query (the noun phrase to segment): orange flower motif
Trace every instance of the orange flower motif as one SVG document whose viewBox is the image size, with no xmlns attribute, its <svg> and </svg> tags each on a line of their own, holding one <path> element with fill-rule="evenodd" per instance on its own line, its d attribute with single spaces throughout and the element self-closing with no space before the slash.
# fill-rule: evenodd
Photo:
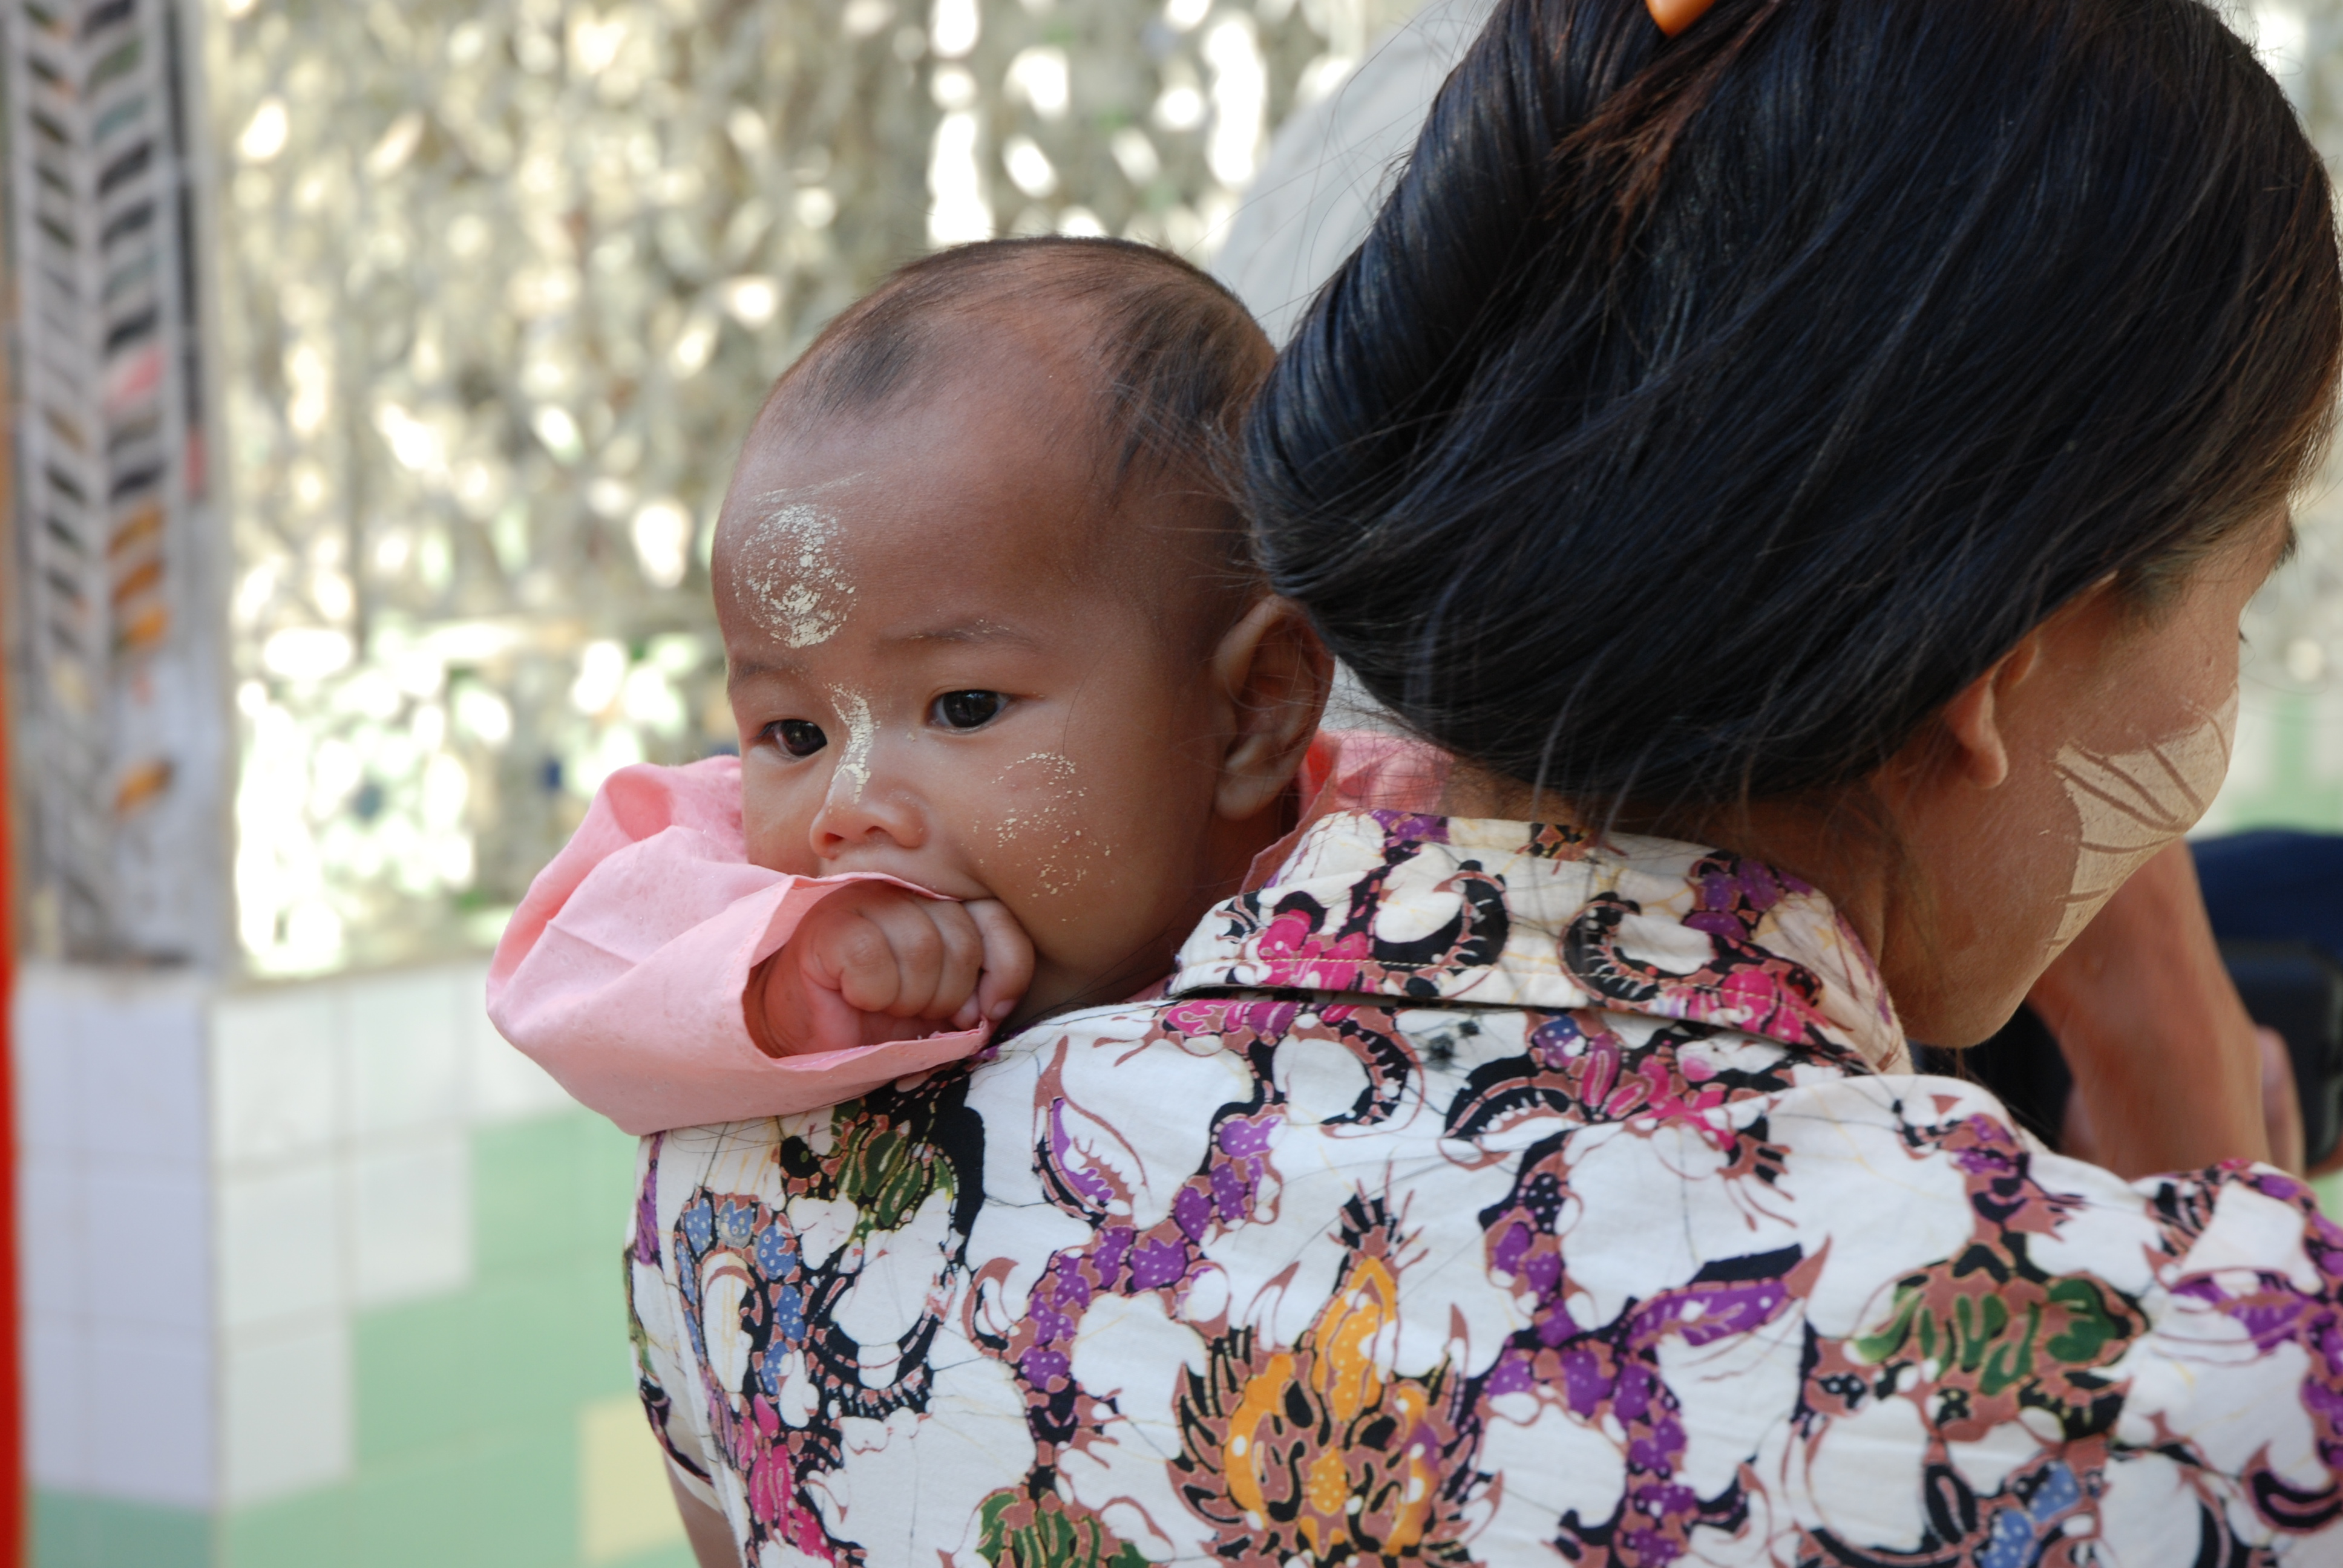
<svg viewBox="0 0 2343 1568">
<path fill-rule="evenodd" d="M 1463 1562 L 1463 1486 L 1473 1476 L 1448 1367 L 1444 1364 L 1421 1378 L 1390 1376 L 1377 1353 L 1396 1317 L 1397 1282 L 1383 1257 L 1358 1253 L 1335 1292 L 1292 1351 L 1256 1355 L 1251 1330 L 1236 1330 L 1216 1343 L 1206 1372 L 1190 1374 L 1181 1411 L 1188 1449 L 1180 1463 L 1190 1504 L 1234 1539 L 1251 1541 L 1273 1558 L 1302 1553 L 1316 1561 Z"/>
</svg>

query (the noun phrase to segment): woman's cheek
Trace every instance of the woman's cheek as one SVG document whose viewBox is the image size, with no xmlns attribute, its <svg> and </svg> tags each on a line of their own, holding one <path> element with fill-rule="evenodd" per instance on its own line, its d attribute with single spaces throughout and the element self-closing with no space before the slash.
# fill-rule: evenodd
<svg viewBox="0 0 2343 1568">
<path fill-rule="evenodd" d="M 2225 701 L 2190 726 L 2137 749 L 2104 752 L 2068 743 L 2059 748 L 2053 769 L 2075 819 L 2077 839 L 2069 884 L 2051 945 L 2060 949 L 2079 933 L 2116 890 L 2157 852 L 2181 837 L 2203 817 L 2228 771 L 2239 698 L 2233 678 Z"/>
</svg>

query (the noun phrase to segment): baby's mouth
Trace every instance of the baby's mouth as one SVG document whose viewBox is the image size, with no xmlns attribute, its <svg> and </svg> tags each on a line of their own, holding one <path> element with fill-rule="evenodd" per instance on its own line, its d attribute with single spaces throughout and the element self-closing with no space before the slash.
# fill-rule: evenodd
<svg viewBox="0 0 2343 1568">
<path fill-rule="evenodd" d="M 826 863 L 819 874 L 826 877 L 865 872 L 884 875 L 926 892 L 963 902 L 993 897 L 991 892 L 966 872 L 955 867 L 940 865 L 925 857 L 894 849 L 875 848 L 867 849 L 848 849 Z"/>
</svg>

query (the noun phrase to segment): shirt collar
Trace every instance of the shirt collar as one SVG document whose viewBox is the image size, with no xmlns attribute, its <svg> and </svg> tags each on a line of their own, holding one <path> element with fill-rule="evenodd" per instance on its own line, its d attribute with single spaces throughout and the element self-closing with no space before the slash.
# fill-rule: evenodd
<svg viewBox="0 0 2343 1568">
<path fill-rule="evenodd" d="M 1651 1015 L 1736 1030 L 1795 1045 L 1838 1047 L 1879 1070 L 1910 1071 L 1909 1050 L 1877 970 L 1853 930 L 1816 889 L 1754 860 L 1694 845 L 1630 835 L 1596 839 L 1577 826 L 1446 818 L 1389 810 L 1334 812 L 1304 824 L 1290 856 L 1266 884 L 1218 905 L 1180 951 L 1169 994 L 1234 988 L 1347 992 L 1544 1010 L 1590 1009 Z"/>
<path fill-rule="evenodd" d="M 1450 769 L 1447 754 L 1398 735 L 1378 731 L 1322 729 L 1312 739 L 1282 807 L 1295 826 L 1252 859 L 1242 888 L 1247 891 L 1265 886 L 1291 857 L 1313 824 L 1333 813 L 1381 808 L 1419 813 L 1436 809 Z"/>
</svg>

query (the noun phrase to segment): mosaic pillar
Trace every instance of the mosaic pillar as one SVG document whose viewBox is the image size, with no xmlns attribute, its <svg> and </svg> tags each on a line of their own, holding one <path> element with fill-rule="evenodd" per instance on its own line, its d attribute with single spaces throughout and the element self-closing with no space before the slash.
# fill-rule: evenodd
<svg viewBox="0 0 2343 1568">
<path fill-rule="evenodd" d="M 15 531 L 28 821 L 26 921 L 35 946 L 81 959 L 219 961 L 226 905 L 219 838 L 226 712 L 218 672 L 220 618 L 212 609 L 218 558 L 206 498 L 193 314 L 192 203 L 175 15 L 156 0 L 63 0 L 18 5 L 8 18 L 6 75 L 22 399 L 16 422 L 20 503 Z"/>
</svg>

